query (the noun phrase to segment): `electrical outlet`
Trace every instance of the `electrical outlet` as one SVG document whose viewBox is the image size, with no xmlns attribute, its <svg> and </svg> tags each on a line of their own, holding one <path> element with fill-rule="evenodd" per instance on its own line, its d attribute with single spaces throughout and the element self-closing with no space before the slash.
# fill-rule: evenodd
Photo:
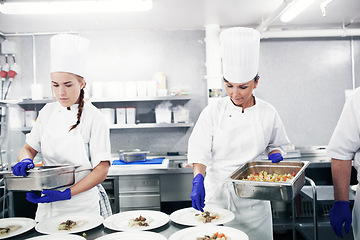
<svg viewBox="0 0 360 240">
<path fill-rule="evenodd" d="M 6 40 L 2 42 L 1 43 L 1 53 L 4 54 L 16 54 L 16 49 L 15 42 Z"/>
</svg>

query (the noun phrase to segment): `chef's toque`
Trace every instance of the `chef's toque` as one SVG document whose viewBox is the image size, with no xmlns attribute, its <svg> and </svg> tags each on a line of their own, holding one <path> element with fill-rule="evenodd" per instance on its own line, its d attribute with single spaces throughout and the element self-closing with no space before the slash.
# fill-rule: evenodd
<svg viewBox="0 0 360 240">
<path fill-rule="evenodd" d="M 225 30 L 221 32 L 220 36 L 220 40 L 222 57 L 223 75 L 226 80 L 233 83 L 244 83 L 248 82 L 253 79 L 256 75 L 258 71 L 259 58 L 260 38 L 260 33 L 252 28 L 234 27 Z"/>
<path fill-rule="evenodd" d="M 66 34 L 59 34 L 54 36 L 50 39 L 51 57 L 51 72 L 66 72 L 74 74 L 83 77 L 85 76 L 86 63 L 89 46 L 89 40 L 85 38 L 76 35 Z"/>
</svg>

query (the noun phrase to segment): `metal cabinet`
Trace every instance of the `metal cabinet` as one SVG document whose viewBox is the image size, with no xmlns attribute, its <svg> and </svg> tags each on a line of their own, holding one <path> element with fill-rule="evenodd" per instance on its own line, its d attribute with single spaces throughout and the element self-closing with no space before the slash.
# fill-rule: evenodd
<svg viewBox="0 0 360 240">
<path fill-rule="evenodd" d="M 160 187 L 160 177 L 157 173 L 153 175 L 123 176 L 117 176 L 118 188 L 118 204 L 120 212 L 131 210 L 143 209 L 156 210 L 160 210 L 161 206 Z"/>
</svg>

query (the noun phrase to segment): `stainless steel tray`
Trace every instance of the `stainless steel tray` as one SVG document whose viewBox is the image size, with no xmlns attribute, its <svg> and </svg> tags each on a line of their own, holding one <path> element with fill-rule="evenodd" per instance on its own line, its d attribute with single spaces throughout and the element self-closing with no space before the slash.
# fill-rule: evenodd
<svg viewBox="0 0 360 240">
<path fill-rule="evenodd" d="M 272 163 L 268 161 L 255 161 L 247 163 L 232 173 L 227 180 L 232 182 L 235 192 L 238 197 L 244 198 L 266 200 L 288 201 L 294 198 L 305 184 L 305 169 L 311 163 L 307 161 L 282 161 L 278 163 Z M 261 171 L 266 171 L 271 174 L 276 173 L 281 174 L 296 173 L 295 177 L 291 181 L 283 182 L 268 182 L 254 181 L 240 180 L 252 173 L 258 173 Z"/>
<path fill-rule="evenodd" d="M 146 161 L 147 153 L 148 155 L 149 151 L 142 151 L 139 149 L 133 149 L 131 150 L 120 150 L 119 153 L 119 159 L 125 162 L 129 162 L 142 161 Z"/>
<path fill-rule="evenodd" d="M 26 177 L 13 175 L 12 172 L 4 172 L 3 175 L 5 179 L 5 183 L 8 190 L 23 191 L 27 191 L 36 190 L 41 191 L 44 189 L 51 189 L 69 185 L 74 184 L 75 180 L 75 168 L 78 166 L 64 165 L 59 165 L 55 166 L 44 166 L 36 167 L 28 171 L 28 176 Z"/>
</svg>

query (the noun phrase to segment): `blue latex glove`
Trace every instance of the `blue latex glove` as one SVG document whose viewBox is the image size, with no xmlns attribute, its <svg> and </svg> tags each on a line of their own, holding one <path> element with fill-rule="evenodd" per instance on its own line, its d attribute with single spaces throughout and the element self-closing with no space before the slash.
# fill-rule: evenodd
<svg viewBox="0 0 360 240">
<path fill-rule="evenodd" d="M 27 175 L 26 171 L 35 167 L 34 163 L 33 162 L 30 158 L 26 158 L 21 161 L 15 164 L 13 168 L 13 174 L 17 176 L 21 176 L 26 177 Z"/>
<path fill-rule="evenodd" d="M 199 172 L 194 178 L 192 182 L 193 183 L 192 194 L 191 192 L 192 206 L 193 208 L 202 212 L 204 211 L 203 209 L 205 205 L 204 200 L 205 202 L 205 194 L 204 181 L 204 177 Z"/>
<path fill-rule="evenodd" d="M 344 229 L 346 233 L 349 233 L 352 221 L 352 216 L 349 202 L 345 201 L 336 201 L 333 206 L 329 213 L 329 215 L 330 223 L 333 229 L 337 236 L 343 238 L 342 232 L 343 224 L 345 223 Z"/>
<path fill-rule="evenodd" d="M 25 195 L 27 195 L 26 199 L 31 202 L 36 204 L 41 203 L 49 203 L 57 201 L 61 201 L 71 199 L 71 192 L 70 188 L 67 189 L 63 191 L 53 190 L 43 190 L 42 193 L 43 196 L 39 196 L 34 192 L 29 192 Z"/>
<path fill-rule="evenodd" d="M 274 154 L 270 154 L 268 158 L 273 162 L 271 163 L 277 163 L 283 160 L 283 158 L 281 154 L 282 153 L 272 153 Z"/>
</svg>

